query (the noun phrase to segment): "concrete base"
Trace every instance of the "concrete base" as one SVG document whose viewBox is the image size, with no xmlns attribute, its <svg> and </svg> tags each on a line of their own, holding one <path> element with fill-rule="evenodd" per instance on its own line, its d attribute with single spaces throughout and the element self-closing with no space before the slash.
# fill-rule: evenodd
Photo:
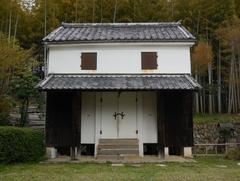
<svg viewBox="0 0 240 181">
<path fill-rule="evenodd" d="M 56 158 L 57 156 L 57 149 L 56 149 L 53 147 L 47 147 L 46 150 L 47 158 L 52 159 Z"/>
<path fill-rule="evenodd" d="M 105 159 L 97 159 L 93 157 L 95 156 L 85 156 L 77 157 L 77 160 L 72 161 L 69 157 L 70 156 L 64 156 L 58 157 L 55 159 L 49 159 L 46 161 L 43 162 L 45 163 L 69 163 L 67 162 L 76 163 L 124 163 L 128 164 L 130 163 L 134 164 L 145 163 L 154 163 L 173 162 L 195 162 L 195 160 L 186 158 L 179 156 L 174 156 L 170 155 L 169 157 L 164 158 L 160 158 L 156 156 L 147 156 L 149 155 L 142 157 L 134 157 L 120 160 L 116 159 L 109 159 L 111 160 Z"/>
<path fill-rule="evenodd" d="M 184 157 L 192 158 L 192 147 L 184 147 L 184 151 L 183 149 L 184 153 Z"/>
<path fill-rule="evenodd" d="M 164 153 L 165 157 L 168 157 L 169 155 L 169 148 L 168 147 L 164 147 Z"/>
</svg>

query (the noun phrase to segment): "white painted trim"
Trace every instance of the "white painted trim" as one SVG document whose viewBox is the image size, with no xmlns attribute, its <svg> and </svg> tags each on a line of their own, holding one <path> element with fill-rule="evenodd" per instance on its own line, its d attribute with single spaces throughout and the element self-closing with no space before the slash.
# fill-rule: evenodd
<svg viewBox="0 0 240 181">
<path fill-rule="evenodd" d="M 61 43 L 50 44 L 52 43 L 47 44 L 47 47 L 82 47 L 80 46 L 86 47 L 90 46 L 93 47 L 112 46 L 127 46 L 125 45 L 132 46 L 166 46 L 176 46 L 174 45 L 183 46 L 190 46 L 190 47 L 194 45 L 196 43 L 194 42 L 189 42 L 185 41 L 187 42 L 128 42 L 124 43 L 120 42 L 112 43 L 70 43 L 72 44 L 68 43 Z"/>
</svg>

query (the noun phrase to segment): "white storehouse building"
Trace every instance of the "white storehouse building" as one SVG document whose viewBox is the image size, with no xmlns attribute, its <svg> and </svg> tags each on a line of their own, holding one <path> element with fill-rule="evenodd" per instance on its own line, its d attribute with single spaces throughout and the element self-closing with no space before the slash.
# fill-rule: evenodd
<svg viewBox="0 0 240 181">
<path fill-rule="evenodd" d="M 176 155 L 191 156 L 191 149 L 193 145 L 193 132 L 192 109 L 193 93 L 201 87 L 191 76 L 190 48 L 195 44 L 195 37 L 178 22 L 164 23 L 124 23 L 102 24 L 72 24 L 64 23 L 42 40 L 47 49 L 46 70 L 47 77 L 38 84 L 37 88 L 47 92 L 46 117 L 46 141 L 47 147 L 56 149 L 59 154 L 69 154 L 69 150 L 79 150 L 70 154 L 93 155 L 97 158 L 115 158 L 120 159 L 126 155 L 136 155 L 141 157 L 145 155 L 159 155 L 163 157 L 167 155 Z"/>
</svg>

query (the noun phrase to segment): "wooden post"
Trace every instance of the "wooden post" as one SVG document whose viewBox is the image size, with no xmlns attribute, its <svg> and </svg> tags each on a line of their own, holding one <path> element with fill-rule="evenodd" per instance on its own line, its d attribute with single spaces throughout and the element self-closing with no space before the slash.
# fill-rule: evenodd
<svg viewBox="0 0 240 181">
<path fill-rule="evenodd" d="M 164 96 L 162 92 L 157 92 L 157 133 L 158 145 L 157 143 L 158 155 L 163 158 L 164 158 L 165 154 L 164 155 L 165 139 L 165 114 L 164 107 Z"/>
<path fill-rule="evenodd" d="M 81 92 L 74 92 L 72 98 L 72 131 L 71 133 L 72 137 L 72 141 L 70 151 L 71 160 L 76 160 L 76 157 L 77 153 L 76 148 L 80 149 L 81 141 L 81 137 L 80 139 L 81 133 Z"/>
</svg>

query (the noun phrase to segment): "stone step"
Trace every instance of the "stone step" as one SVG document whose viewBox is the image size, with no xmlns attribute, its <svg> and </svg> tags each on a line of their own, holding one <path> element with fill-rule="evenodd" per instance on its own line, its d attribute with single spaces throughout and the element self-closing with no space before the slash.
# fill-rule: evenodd
<svg viewBox="0 0 240 181">
<path fill-rule="evenodd" d="M 138 155 L 139 154 L 139 150 L 137 149 L 101 149 L 98 151 L 98 155 L 114 155 L 129 154 L 134 154 Z"/>
<path fill-rule="evenodd" d="M 121 157 L 118 155 L 97 155 L 97 157 L 96 158 L 100 160 L 121 160 L 122 159 L 123 161 L 123 157 Z"/>
<path fill-rule="evenodd" d="M 122 154 L 118 155 L 97 155 L 97 156 L 96 158 L 100 160 L 125 160 L 138 159 L 140 158 L 139 155 L 133 154 Z"/>
<path fill-rule="evenodd" d="M 139 148 L 138 139 L 100 139 L 99 142 L 98 149 L 98 153 L 97 157 L 98 159 L 113 160 L 122 160 L 126 158 L 124 157 L 130 156 L 131 158 L 131 156 L 135 157 L 139 155 Z"/>
<path fill-rule="evenodd" d="M 115 144 L 113 145 L 120 144 L 125 145 L 132 144 L 136 144 L 134 145 L 138 144 L 138 140 L 136 139 L 100 139 L 99 142 L 99 144 Z"/>
<path fill-rule="evenodd" d="M 126 149 L 138 149 L 138 144 L 125 145 L 121 144 L 120 145 L 114 144 L 100 144 L 99 146 L 98 144 L 98 149 L 121 149 L 119 148 Z"/>
</svg>

